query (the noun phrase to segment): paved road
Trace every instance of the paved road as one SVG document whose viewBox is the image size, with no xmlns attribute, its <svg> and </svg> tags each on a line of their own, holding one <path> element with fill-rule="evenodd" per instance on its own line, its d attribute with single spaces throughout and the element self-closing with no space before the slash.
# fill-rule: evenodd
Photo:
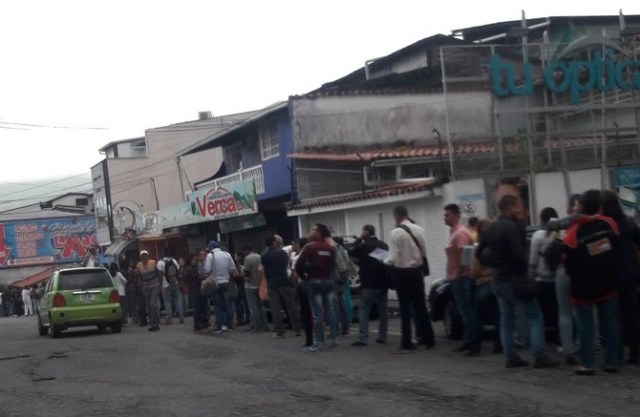
<svg viewBox="0 0 640 417">
<path fill-rule="evenodd" d="M 293 336 L 278 341 L 267 334 L 250 334 L 241 330 L 217 336 L 199 336 L 190 332 L 190 323 L 165 327 L 155 334 L 143 328 L 128 326 L 119 334 L 74 330 L 58 340 L 37 336 L 34 318 L 0 318 L 0 417 L 77 416 L 134 416 L 138 417 L 193 416 L 419 416 L 640 416 L 640 368 L 626 368 L 616 376 L 602 373 L 592 377 L 577 377 L 568 366 L 550 370 L 504 369 L 502 356 L 490 355 L 469 359 L 452 352 L 453 343 L 439 338 L 436 350 L 402 355 L 393 354 L 399 337 L 391 336 L 392 344 L 355 348 L 348 346 L 355 336 L 345 337 L 337 349 L 306 353 L 300 348 L 301 338 Z M 398 329 L 399 319 L 391 319 L 391 329 Z"/>
</svg>

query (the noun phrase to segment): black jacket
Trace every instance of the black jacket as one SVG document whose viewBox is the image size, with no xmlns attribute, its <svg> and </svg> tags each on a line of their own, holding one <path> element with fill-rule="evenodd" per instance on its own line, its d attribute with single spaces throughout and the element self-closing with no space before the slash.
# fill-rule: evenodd
<svg viewBox="0 0 640 417">
<path fill-rule="evenodd" d="M 496 280 L 510 280 L 513 275 L 527 274 L 526 233 L 524 226 L 511 219 L 502 216 L 493 223 L 477 249 L 476 255 L 480 263 L 493 269 Z"/>
<path fill-rule="evenodd" d="M 356 246 L 347 252 L 350 254 L 348 255 L 358 260 L 359 268 L 359 274 L 362 288 L 381 289 L 388 288 L 389 284 L 387 278 L 385 265 L 381 262 L 368 255 L 378 248 L 385 250 L 389 249 L 388 245 L 375 237 L 369 238 L 371 239 L 356 242 Z"/>
</svg>

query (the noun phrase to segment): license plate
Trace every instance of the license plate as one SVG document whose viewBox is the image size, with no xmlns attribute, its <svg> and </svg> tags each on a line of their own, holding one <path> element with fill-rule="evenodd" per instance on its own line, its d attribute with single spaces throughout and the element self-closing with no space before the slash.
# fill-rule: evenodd
<svg viewBox="0 0 640 417">
<path fill-rule="evenodd" d="M 90 302 L 95 300 L 95 294 L 81 294 L 80 296 L 80 300 L 84 302 Z"/>
</svg>

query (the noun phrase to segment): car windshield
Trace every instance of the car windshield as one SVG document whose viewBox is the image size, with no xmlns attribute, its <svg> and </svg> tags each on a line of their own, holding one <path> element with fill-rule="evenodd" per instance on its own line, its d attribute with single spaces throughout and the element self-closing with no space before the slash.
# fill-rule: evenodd
<svg viewBox="0 0 640 417">
<path fill-rule="evenodd" d="M 84 290 L 89 289 L 109 287 L 113 286 L 109 273 L 105 270 L 83 270 L 64 271 L 60 272 L 58 283 L 58 290 L 62 291 L 67 290 L 73 290 L 80 289 Z"/>
</svg>

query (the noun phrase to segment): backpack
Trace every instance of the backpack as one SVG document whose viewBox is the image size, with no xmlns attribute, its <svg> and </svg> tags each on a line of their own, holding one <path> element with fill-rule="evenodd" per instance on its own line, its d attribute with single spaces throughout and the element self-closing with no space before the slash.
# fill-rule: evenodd
<svg viewBox="0 0 640 417">
<path fill-rule="evenodd" d="M 564 246 L 563 241 L 557 238 L 553 238 L 553 239 L 546 243 L 540 252 L 540 254 L 544 259 L 548 267 L 551 272 L 555 272 L 560 265 L 564 251 Z"/>
<path fill-rule="evenodd" d="M 175 264 L 173 258 L 164 258 L 164 271 L 165 277 L 167 281 L 170 285 L 174 285 L 178 284 L 179 280 L 179 276 L 178 269 Z"/>
<path fill-rule="evenodd" d="M 568 247 L 567 272 L 571 276 L 572 296 L 577 299 L 592 299 L 613 292 L 617 289 L 617 263 L 616 252 L 619 248 L 619 237 L 614 227 L 604 218 L 594 217 L 588 222 L 579 225 L 574 236 L 568 235 L 564 242 Z"/>
</svg>

